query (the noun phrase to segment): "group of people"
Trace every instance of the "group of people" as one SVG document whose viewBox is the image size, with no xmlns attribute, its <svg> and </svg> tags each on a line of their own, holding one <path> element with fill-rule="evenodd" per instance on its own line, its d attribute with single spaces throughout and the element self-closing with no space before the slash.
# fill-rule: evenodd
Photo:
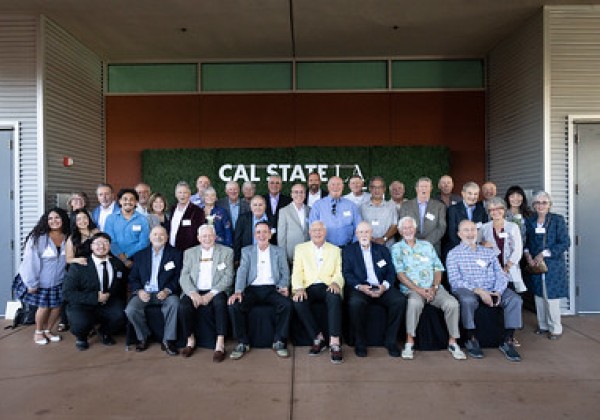
<svg viewBox="0 0 600 420">
<path fill-rule="evenodd" d="M 533 210 L 528 207 L 525 192 L 518 186 L 510 187 L 503 198 L 496 196 L 496 186 L 488 181 L 480 188 L 474 181 L 464 184 L 460 196 L 453 193 L 453 180 L 448 174 L 438 180 L 439 195 L 432 198 L 433 182 L 425 176 L 415 183 L 416 198 L 406 201 L 404 183 L 394 180 L 389 186 L 390 201 L 385 199 L 386 181 L 379 175 L 370 179 L 365 193 L 363 178 L 353 175 L 348 182 L 350 193 L 343 195 L 344 181 L 337 175 L 328 179 L 326 191 L 317 172 L 309 174 L 307 184 L 293 184 L 290 197 L 282 193 L 282 178 L 276 175 L 268 177 L 268 194 L 256 196 L 254 184 L 234 182 L 226 183 L 225 196 L 219 200 L 208 176 L 197 178 L 195 195 L 185 181 L 175 187 L 175 203 L 169 210 L 167 198 L 144 183 L 120 190 L 115 201 L 110 184 L 100 184 L 96 191 L 99 206 L 89 212 L 86 193 L 74 193 L 67 203 L 68 211 L 54 207 L 43 215 L 26 240 L 23 259 L 14 288 L 19 298 L 37 308 L 34 341 L 38 346 L 62 340 L 59 332 L 70 329 L 76 339 L 76 349 L 87 350 L 91 334 L 97 334 L 104 345 L 115 345 L 114 335 L 123 329 L 127 319 L 133 325 L 137 339 L 136 351 L 146 351 L 151 334 L 146 317 L 146 306 L 159 305 L 165 320 L 161 348 L 168 354 L 189 357 L 196 351 L 197 311 L 209 310 L 217 336 L 212 361 L 222 362 L 226 357 L 225 339 L 230 321 L 237 344 L 228 357 L 238 360 L 250 350 L 248 316 L 256 304 L 273 306 L 275 317 L 273 349 L 279 357 L 287 357 L 290 322 L 294 311 L 313 341 L 308 353 L 316 357 L 328 348 L 332 363 L 342 363 L 342 307 L 348 311 L 349 328 L 354 338 L 354 352 L 359 357 L 367 356 L 367 306 L 380 305 L 386 310 L 385 346 L 390 356 L 413 360 L 417 327 L 425 304 L 442 310 L 449 335 L 448 350 L 457 361 L 467 358 L 460 346 L 460 322 L 466 333 L 465 350 L 473 358 L 484 357 L 476 335 L 475 312 L 480 305 L 503 308 L 504 336 L 499 349 L 511 361 L 521 360 L 513 333 L 522 327 L 520 294 L 527 290 L 523 272 L 527 269 L 536 304 L 538 327 L 534 332 L 557 340 L 562 334 L 560 299 L 567 296 L 568 286 L 564 255 L 570 244 L 564 217 L 551 212 L 551 196 L 542 190 L 533 196 Z M 176 346 L 178 323 L 187 341 L 181 350 Z M 326 320 L 315 315 L 314 303 L 326 306 Z M 404 324 L 407 332 L 402 350 L 398 346 L 398 334 Z"/>
</svg>

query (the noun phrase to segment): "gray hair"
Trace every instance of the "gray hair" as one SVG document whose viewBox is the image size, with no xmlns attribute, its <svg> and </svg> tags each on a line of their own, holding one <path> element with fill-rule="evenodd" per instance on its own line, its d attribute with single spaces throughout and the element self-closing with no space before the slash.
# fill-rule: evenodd
<svg viewBox="0 0 600 420">
<path fill-rule="evenodd" d="M 216 197 L 216 191 L 213 187 L 207 187 L 204 191 L 203 196 L 210 193 L 211 194 L 215 194 Z"/>
<path fill-rule="evenodd" d="M 549 201 L 549 205 L 552 206 L 552 200 L 550 195 L 548 192 L 541 190 L 535 193 L 532 198 L 532 205 L 535 205 L 538 200 L 543 197 L 547 199 Z"/>
<path fill-rule="evenodd" d="M 416 182 L 415 187 L 418 187 L 418 184 L 421 182 L 428 182 L 432 187 L 433 185 L 431 178 L 427 177 L 420 177 Z"/>
<path fill-rule="evenodd" d="M 480 189 L 479 185 L 476 183 L 472 181 L 470 181 L 463 184 L 462 191 L 465 192 L 469 189 L 474 188 L 478 190 Z"/>
<path fill-rule="evenodd" d="M 189 185 L 186 181 L 179 181 L 176 185 L 176 189 L 180 187 L 184 187 L 187 188 L 191 193 L 191 189 Z"/>
<path fill-rule="evenodd" d="M 231 186 L 235 186 L 234 185 L 238 187 L 239 190 L 239 184 L 235 181 L 228 181 L 225 186 L 225 188 L 227 188 Z"/>
<path fill-rule="evenodd" d="M 417 229 L 417 223 L 415 219 L 413 217 L 409 216 L 404 216 L 398 221 L 397 226 L 401 229 L 405 222 L 410 221 L 415 229 L 416 227 Z"/>
<path fill-rule="evenodd" d="M 489 215 L 489 209 L 492 207 L 500 207 L 506 210 L 507 208 L 506 202 L 502 198 L 495 196 L 488 200 L 487 209 Z"/>
<path fill-rule="evenodd" d="M 204 224 L 199 227 L 197 232 L 198 236 L 202 234 L 202 232 L 206 230 L 210 230 L 212 233 L 216 235 L 216 231 L 213 225 L 205 224 Z"/>
</svg>

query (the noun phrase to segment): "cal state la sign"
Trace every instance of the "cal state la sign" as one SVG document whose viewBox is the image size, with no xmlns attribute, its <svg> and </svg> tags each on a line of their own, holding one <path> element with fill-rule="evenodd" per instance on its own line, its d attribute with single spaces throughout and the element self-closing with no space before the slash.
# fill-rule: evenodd
<svg viewBox="0 0 600 420">
<path fill-rule="evenodd" d="M 224 182 L 232 181 L 253 182 L 260 182 L 266 180 L 267 176 L 276 175 L 281 176 L 283 182 L 296 182 L 305 183 L 309 174 L 316 171 L 320 176 L 322 181 L 327 181 L 330 177 L 335 176 L 346 178 L 354 175 L 363 176 L 360 166 L 357 164 L 301 164 L 279 163 L 271 163 L 266 165 L 246 164 L 224 164 L 220 166 L 218 173 L 220 180 Z"/>
</svg>

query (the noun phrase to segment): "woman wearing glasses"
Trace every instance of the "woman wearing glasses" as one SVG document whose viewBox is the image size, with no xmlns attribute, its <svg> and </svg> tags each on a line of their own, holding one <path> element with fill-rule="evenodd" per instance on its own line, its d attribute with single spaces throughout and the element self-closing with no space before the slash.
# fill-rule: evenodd
<svg viewBox="0 0 600 420">
<path fill-rule="evenodd" d="M 525 257 L 528 265 L 532 267 L 541 266 L 543 262 L 547 267 L 547 272 L 531 274 L 537 314 L 538 327 L 535 331 L 536 334 L 546 334 L 550 340 L 558 339 L 562 334 L 560 299 L 568 296 L 569 288 L 564 254 L 570 245 L 570 239 L 564 218 L 560 215 L 550 212 L 552 201 L 550 195 L 543 190 L 534 195 L 533 199 L 534 215 L 526 219 L 526 242 Z"/>
</svg>

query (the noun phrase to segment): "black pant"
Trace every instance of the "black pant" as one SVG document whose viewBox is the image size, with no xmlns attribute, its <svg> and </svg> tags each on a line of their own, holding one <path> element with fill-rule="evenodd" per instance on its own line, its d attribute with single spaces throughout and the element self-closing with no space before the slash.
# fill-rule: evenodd
<svg viewBox="0 0 600 420">
<path fill-rule="evenodd" d="M 406 309 L 406 297 L 397 289 L 392 287 L 378 298 L 373 298 L 360 291 L 353 289 L 347 289 L 348 299 L 349 314 L 351 326 L 354 330 L 355 334 L 355 344 L 358 346 L 366 346 L 366 309 L 368 304 L 377 304 L 385 307 L 387 314 L 387 321 L 385 346 L 396 345 L 398 332 L 404 318 Z"/>
<path fill-rule="evenodd" d="M 275 307 L 275 319 L 276 321 L 274 342 L 279 341 L 285 341 L 288 336 L 292 307 L 291 300 L 281 295 L 277 290 L 275 286 L 248 286 L 243 293 L 242 303 L 237 302 L 229 306 L 230 315 L 232 320 L 233 332 L 234 337 L 240 342 L 245 344 L 249 343 L 246 324 L 246 318 L 251 309 L 258 304 L 267 304 Z"/>
<path fill-rule="evenodd" d="M 85 340 L 95 325 L 100 323 L 99 332 L 102 334 L 114 334 L 124 329 L 126 319 L 124 310 L 125 308 L 125 302 L 119 299 L 111 298 L 104 304 L 93 305 L 67 305 L 68 318 L 71 326 L 70 330 L 79 340 Z"/>
<path fill-rule="evenodd" d="M 328 286 L 322 283 L 310 285 L 306 290 L 308 298 L 301 302 L 294 302 L 294 307 L 300 319 L 311 337 L 314 338 L 321 332 L 322 332 L 317 323 L 311 310 L 311 305 L 316 302 L 324 302 L 327 307 L 328 327 L 330 336 L 337 337 L 341 335 L 341 310 L 342 301 L 341 296 L 327 291 Z"/>
<path fill-rule="evenodd" d="M 227 333 L 227 325 L 228 321 L 227 314 L 227 298 L 225 293 L 221 292 L 214 296 L 210 303 L 206 306 L 201 305 L 196 309 L 190 297 L 186 295 L 181 298 L 178 312 L 178 316 L 183 332 L 184 337 L 188 337 L 196 331 L 196 327 L 201 311 L 208 311 L 210 314 L 207 319 L 215 330 L 217 335 L 221 335 L 225 336 Z"/>
</svg>

